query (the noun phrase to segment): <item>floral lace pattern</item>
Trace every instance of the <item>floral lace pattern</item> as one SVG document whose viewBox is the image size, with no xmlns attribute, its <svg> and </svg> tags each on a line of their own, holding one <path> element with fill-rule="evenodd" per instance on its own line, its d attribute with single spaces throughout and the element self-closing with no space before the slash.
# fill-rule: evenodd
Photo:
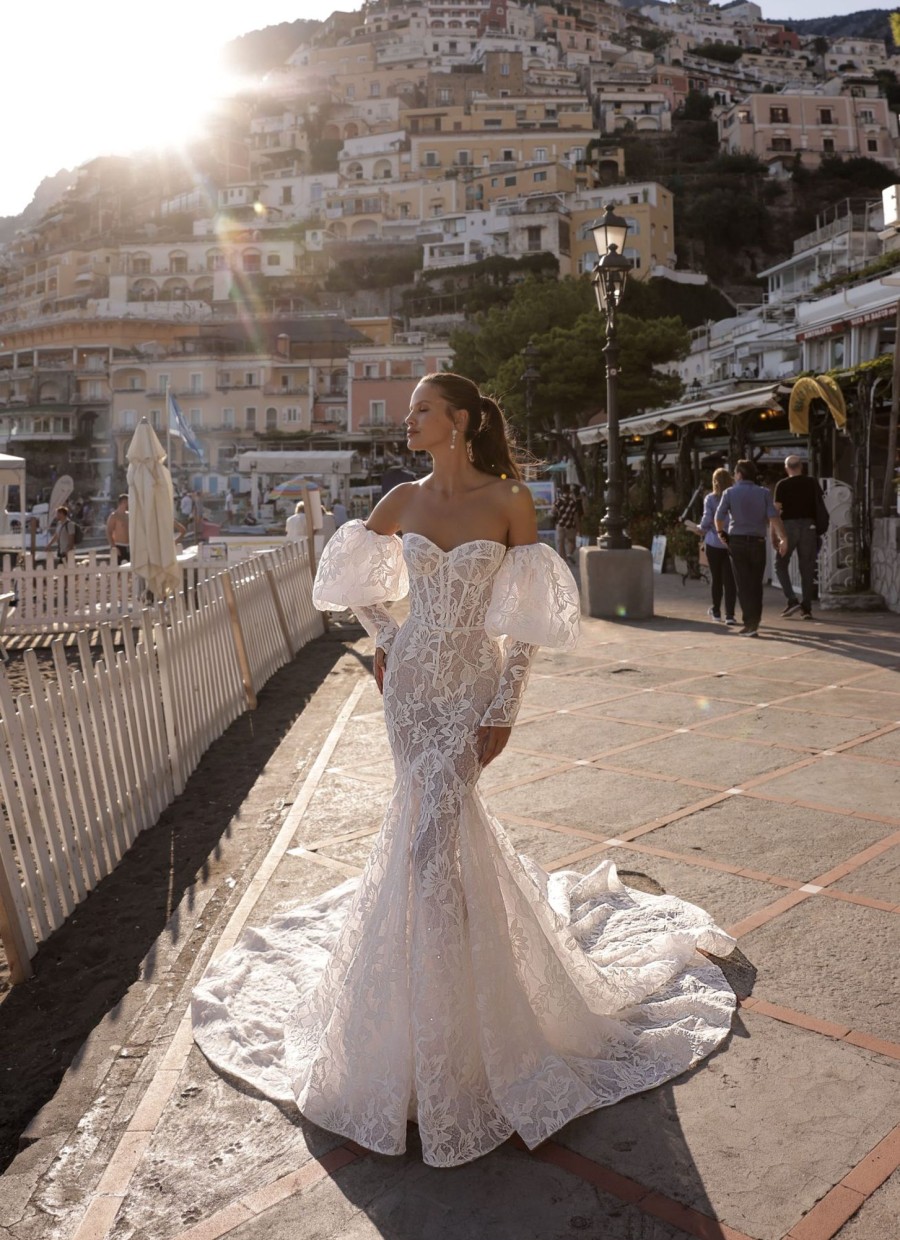
<svg viewBox="0 0 900 1240">
<path fill-rule="evenodd" d="M 245 935 L 206 975 L 194 995 L 195 1038 L 212 1063 L 278 1101 L 294 1102 L 310 1120 L 384 1154 L 404 1151 L 408 1118 L 418 1122 L 426 1163 L 453 1166 L 492 1150 L 516 1130 L 532 1148 L 574 1117 L 670 1079 L 713 1050 L 728 1033 L 735 1000 L 720 971 L 696 951 L 728 954 L 734 942 L 702 910 L 670 896 L 656 897 L 626 888 L 608 860 L 587 875 L 546 872 L 517 853 L 479 798 L 475 736 L 481 722 L 510 723 L 515 716 L 537 643 L 571 646 L 578 619 L 577 592 L 566 566 L 544 546 L 514 548 L 481 539 L 445 552 L 420 535 L 406 534 L 401 545 L 348 522 L 328 544 L 315 590 L 318 606 L 364 608 L 375 629 L 389 599 L 403 596 L 408 575 L 410 614 L 403 626 L 382 629 L 387 651 L 383 704 L 397 773 L 388 813 L 361 876 Z"/>
</svg>

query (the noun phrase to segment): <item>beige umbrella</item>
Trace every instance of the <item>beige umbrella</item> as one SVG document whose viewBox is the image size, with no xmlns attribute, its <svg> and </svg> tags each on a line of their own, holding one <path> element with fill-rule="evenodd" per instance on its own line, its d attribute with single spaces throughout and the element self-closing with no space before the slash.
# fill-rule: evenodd
<svg viewBox="0 0 900 1240">
<path fill-rule="evenodd" d="M 178 565 L 174 533 L 174 499 L 171 475 L 165 464 L 166 453 L 148 420 L 144 416 L 139 424 L 127 450 L 129 501 L 129 544 L 132 569 L 143 579 L 157 600 L 178 592 L 182 583 L 182 573 Z"/>
</svg>

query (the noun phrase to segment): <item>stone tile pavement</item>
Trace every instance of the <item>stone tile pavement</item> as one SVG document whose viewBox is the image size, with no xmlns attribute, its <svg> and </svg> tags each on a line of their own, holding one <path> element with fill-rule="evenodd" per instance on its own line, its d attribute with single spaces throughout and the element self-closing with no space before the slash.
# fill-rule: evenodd
<svg viewBox="0 0 900 1240">
<path fill-rule="evenodd" d="M 675 1082 L 574 1122 L 532 1154 L 516 1141 L 465 1168 L 441 1172 L 421 1164 L 414 1127 L 406 1157 L 380 1158 L 220 1079 L 192 1045 L 186 1013 L 190 987 L 210 956 L 286 901 L 307 898 L 358 872 L 377 827 L 393 776 L 377 692 L 360 667 L 284 820 L 279 836 L 248 887 L 238 892 L 193 969 L 171 979 L 174 1001 L 127 1092 L 110 1103 L 99 1088 L 75 1129 L 40 1154 L 46 1162 L 28 1179 L 27 1149 L 11 1170 L 31 1185 L 17 1212 L 0 1212 L 0 1233 L 21 1240 L 331 1240 L 558 1239 L 583 1235 L 590 1240 L 898 1240 L 900 1226 L 900 616 L 829 616 L 812 623 L 777 619 L 778 594 L 769 592 L 763 638 L 750 642 L 706 619 L 703 587 L 658 578 L 657 618 L 641 625 L 587 620 L 576 652 L 540 656 L 511 745 L 482 781 L 491 805 L 518 847 L 549 868 L 589 868 L 609 856 L 634 885 L 675 892 L 708 908 L 740 940 L 737 954 L 724 966 L 741 999 L 731 1039 L 709 1060 Z M 141 1042 L 140 1016 L 122 1039 Z"/>
</svg>

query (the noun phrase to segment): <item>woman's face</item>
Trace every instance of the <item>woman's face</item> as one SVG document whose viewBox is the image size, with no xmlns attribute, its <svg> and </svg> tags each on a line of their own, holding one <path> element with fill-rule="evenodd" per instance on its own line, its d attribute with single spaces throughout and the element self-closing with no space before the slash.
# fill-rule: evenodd
<svg viewBox="0 0 900 1240">
<path fill-rule="evenodd" d="M 462 433 L 465 415 L 454 410 L 438 386 L 430 383 L 420 383 L 412 394 L 409 413 L 405 420 L 408 447 L 415 451 L 432 451 L 450 443 L 454 425 L 458 425 L 458 434 Z"/>
</svg>

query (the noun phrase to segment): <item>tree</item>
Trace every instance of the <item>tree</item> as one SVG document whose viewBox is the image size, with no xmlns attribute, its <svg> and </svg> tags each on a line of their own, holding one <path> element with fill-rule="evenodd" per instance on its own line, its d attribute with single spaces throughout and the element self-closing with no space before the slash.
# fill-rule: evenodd
<svg viewBox="0 0 900 1240">
<path fill-rule="evenodd" d="M 457 331 L 451 338 L 455 369 L 476 381 L 499 400 L 520 432 L 530 429 L 534 438 L 558 455 L 572 457 L 582 482 L 594 493 L 594 475 L 582 447 L 570 431 L 586 424 L 594 413 L 605 406 L 605 320 L 598 314 L 589 281 L 568 279 L 552 287 L 530 282 L 517 286 L 511 305 L 479 316 L 472 330 Z M 621 417 L 670 402 L 681 393 L 679 377 L 664 372 L 658 367 L 688 354 L 690 337 L 684 323 L 676 317 L 640 318 L 628 313 L 620 313 L 618 338 L 620 358 L 619 397 Z M 531 339 L 538 351 L 535 365 L 540 377 L 532 389 L 531 428 L 526 427 L 526 402 L 522 374 L 526 365 L 521 352 Z"/>
</svg>

